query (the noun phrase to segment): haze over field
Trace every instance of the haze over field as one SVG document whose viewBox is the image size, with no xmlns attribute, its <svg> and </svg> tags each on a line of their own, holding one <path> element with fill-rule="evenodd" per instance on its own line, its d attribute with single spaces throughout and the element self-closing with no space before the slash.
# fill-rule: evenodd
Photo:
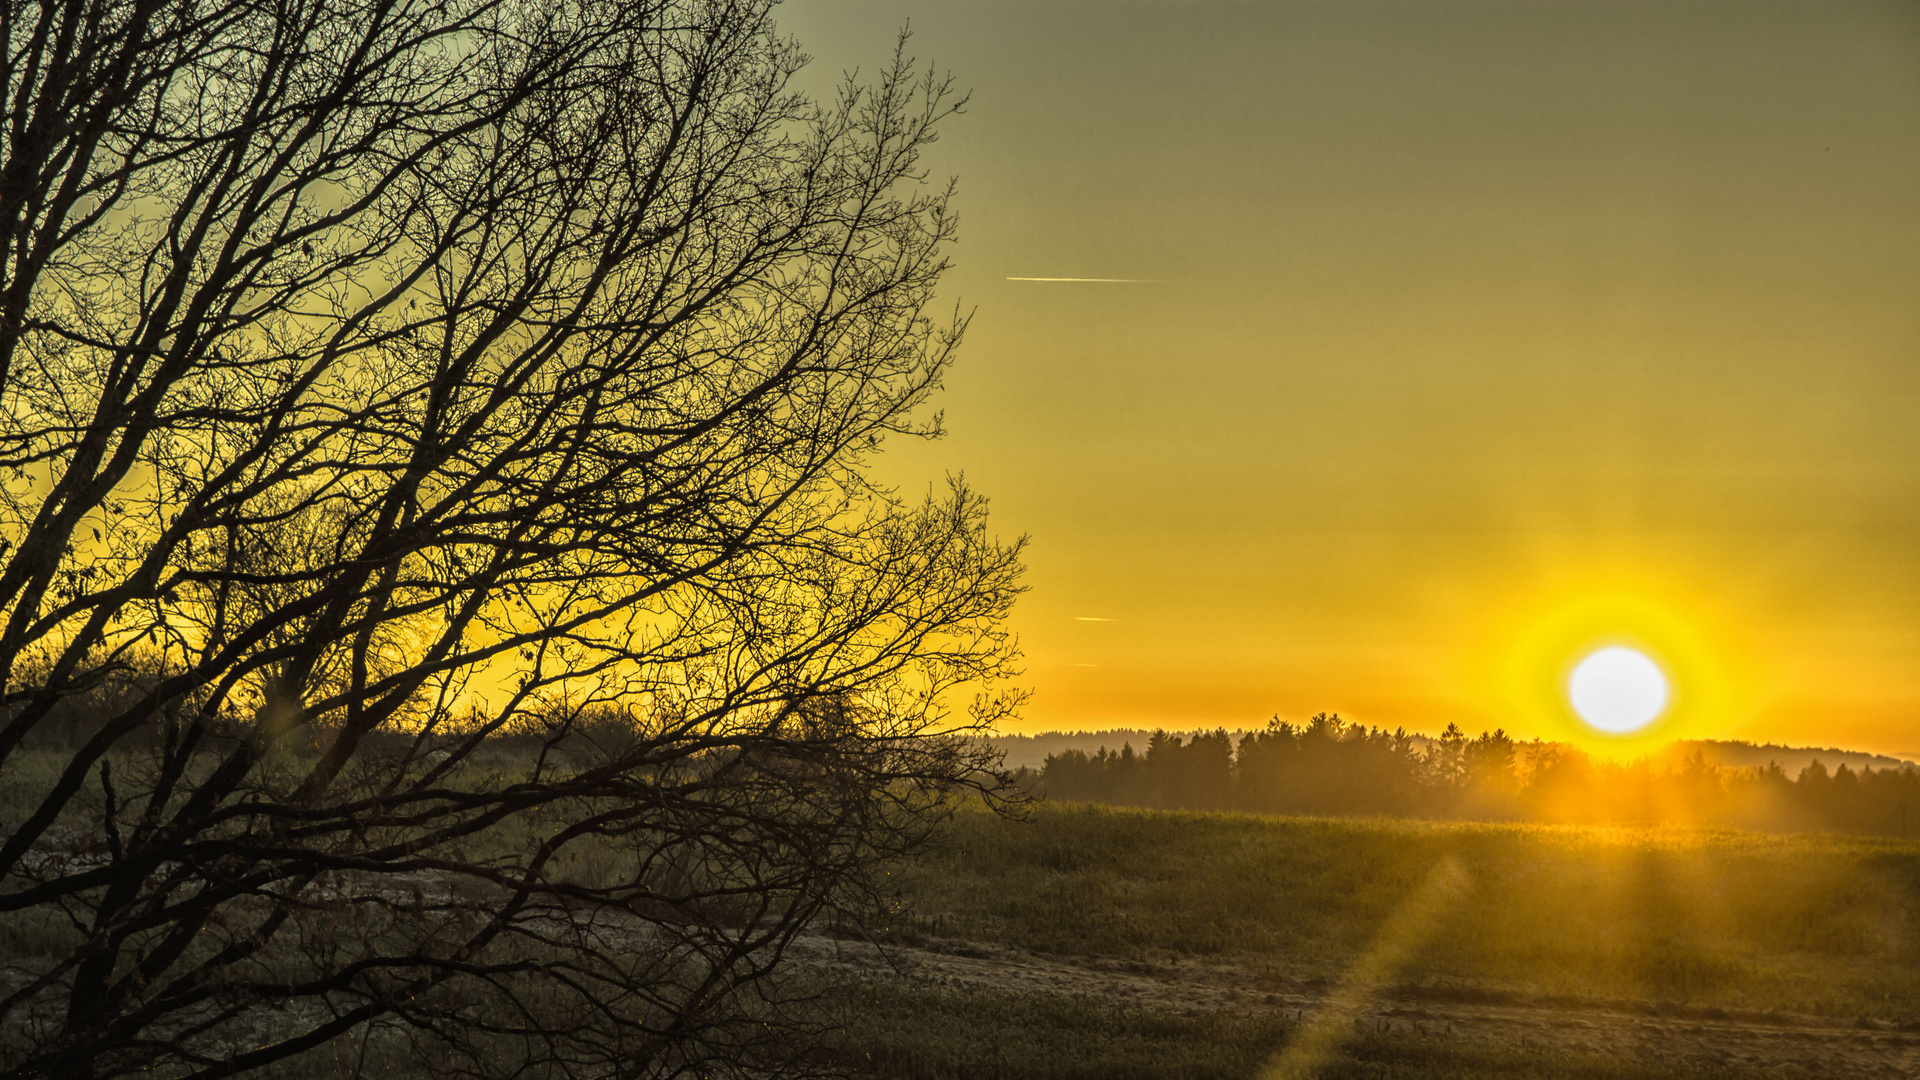
<svg viewBox="0 0 1920 1080">
<path fill-rule="evenodd" d="M 1583 649 L 1624 642 L 1646 650 L 1672 675 L 1673 703 L 1649 734 L 1920 753 L 1920 308 L 1920 8 L 1900 3 L 1112 3 L 840 0 L 784 7 L 781 22 L 817 57 L 816 80 L 882 55 L 895 28 L 911 19 L 914 53 L 953 71 L 974 98 L 929 159 L 934 174 L 961 177 L 961 243 L 943 292 L 977 313 L 943 402 L 952 438 L 892 449 L 883 467 L 909 489 L 957 469 L 992 496 L 998 529 L 1032 533 L 1030 591 L 1015 615 L 1036 693 L 1021 730 L 1244 726 L 1331 710 L 1369 724 L 1436 732 L 1448 722 L 1641 754 L 1648 747 L 1598 741 L 1563 699 L 1568 667 Z"/>
</svg>

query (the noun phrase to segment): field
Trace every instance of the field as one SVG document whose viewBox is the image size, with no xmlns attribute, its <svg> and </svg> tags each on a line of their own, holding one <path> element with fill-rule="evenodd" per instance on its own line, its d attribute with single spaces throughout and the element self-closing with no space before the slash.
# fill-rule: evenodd
<svg viewBox="0 0 1920 1080">
<path fill-rule="evenodd" d="M 840 1004 L 846 1063 L 880 1075 L 910 1077 L 1595 1076 L 1914 1075 L 1920 1060 L 1920 845 L 1889 840 L 1680 830 L 1425 823 L 1135 811 L 1070 804 L 1039 807 L 1027 823 L 962 812 L 944 848 L 914 867 L 903 884 L 912 912 L 887 934 L 896 948 L 890 962 L 852 942 L 819 944 L 816 959 L 862 981 Z"/>
<path fill-rule="evenodd" d="M 1764 1076 L 1920 1076 L 1920 842 L 1830 835 L 1259 816 L 1122 809 L 1070 803 L 1036 805 L 1024 821 L 963 808 L 934 852 L 900 870 L 898 918 L 883 928 L 825 927 L 795 944 L 799 989 L 813 989 L 837 1038 L 829 1062 L 855 1075 L 906 1080 L 1370 1078 L 1574 1077 L 1607 1080 Z M 0 944 L 13 959 L 63 954 L 73 932 L 19 912 L 0 922 Z M 283 1076 L 347 1077 L 367 1063 L 365 1042 L 344 1039 Z M 18 768 L 0 781 L 0 808 L 16 814 L 51 777 Z M 388 1075 L 410 1075 L 403 1054 Z M 591 858 L 570 872 L 594 874 Z"/>
</svg>

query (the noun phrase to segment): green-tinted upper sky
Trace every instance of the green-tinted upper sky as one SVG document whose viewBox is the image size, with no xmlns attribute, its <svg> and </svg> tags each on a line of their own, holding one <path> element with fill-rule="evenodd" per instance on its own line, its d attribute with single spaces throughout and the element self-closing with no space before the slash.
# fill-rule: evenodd
<svg viewBox="0 0 1920 1080">
<path fill-rule="evenodd" d="M 957 469 L 993 498 L 999 529 L 1033 534 L 1029 594 L 1015 619 L 1029 657 L 1030 727 L 1249 725 L 1331 709 L 1374 724 L 1434 730 L 1451 720 L 1555 739 L 1577 731 L 1552 689 L 1573 652 L 1606 639 L 1640 643 L 1673 671 L 1680 703 L 1663 732 L 1920 751 L 1920 4 L 1906 3 L 1511 2 L 1121 3 L 791 0 L 781 19 L 817 58 L 815 77 L 885 61 L 896 29 L 912 20 L 912 48 L 973 92 L 930 165 L 961 180 L 962 239 L 946 294 L 977 313 L 944 402 L 952 438 L 890 453 L 886 472 L 909 486 Z M 1143 278 L 1139 285 L 1018 282 L 1009 277 Z"/>
</svg>

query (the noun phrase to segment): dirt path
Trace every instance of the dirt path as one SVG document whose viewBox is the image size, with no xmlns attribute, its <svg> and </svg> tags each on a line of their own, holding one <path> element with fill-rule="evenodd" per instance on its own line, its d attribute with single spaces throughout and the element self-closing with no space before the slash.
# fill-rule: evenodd
<svg viewBox="0 0 1920 1080">
<path fill-rule="evenodd" d="M 1439 992 L 1394 986 L 1375 996 L 1352 1015 L 1332 1018 L 1365 1030 L 1484 1040 L 1529 1047 L 1624 1055 L 1632 1058 L 1720 1066 L 1759 1076 L 1884 1077 L 1920 1078 L 1920 1024 L 1901 1029 L 1873 1021 L 1847 1022 L 1801 1014 L 1743 1012 L 1654 1002 L 1530 1000 L 1470 991 Z M 865 978 L 906 978 L 932 986 L 1112 999 L 1153 1011 L 1217 1010 L 1239 1008 L 1281 1009 L 1307 1022 L 1323 1018 L 1330 988 L 1325 982 L 1279 979 L 1235 964 L 1185 960 L 1165 965 L 1109 959 L 1044 956 L 998 946 L 937 941 L 924 948 L 891 947 L 886 958 L 870 944 L 809 937 L 798 944 L 803 961 Z"/>
</svg>

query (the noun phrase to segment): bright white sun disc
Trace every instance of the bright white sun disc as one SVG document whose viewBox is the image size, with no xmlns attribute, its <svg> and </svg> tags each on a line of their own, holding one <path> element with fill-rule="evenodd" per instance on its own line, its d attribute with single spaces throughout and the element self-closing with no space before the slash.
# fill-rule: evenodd
<svg viewBox="0 0 1920 1080">
<path fill-rule="evenodd" d="M 1569 679 L 1568 694 L 1574 711 L 1593 728 L 1613 734 L 1622 734 L 1640 729 L 1659 717 L 1668 704 L 1669 690 L 1666 677 L 1657 664 L 1643 653 L 1623 646 L 1610 646 L 1596 651 L 1579 662 Z"/>
</svg>

